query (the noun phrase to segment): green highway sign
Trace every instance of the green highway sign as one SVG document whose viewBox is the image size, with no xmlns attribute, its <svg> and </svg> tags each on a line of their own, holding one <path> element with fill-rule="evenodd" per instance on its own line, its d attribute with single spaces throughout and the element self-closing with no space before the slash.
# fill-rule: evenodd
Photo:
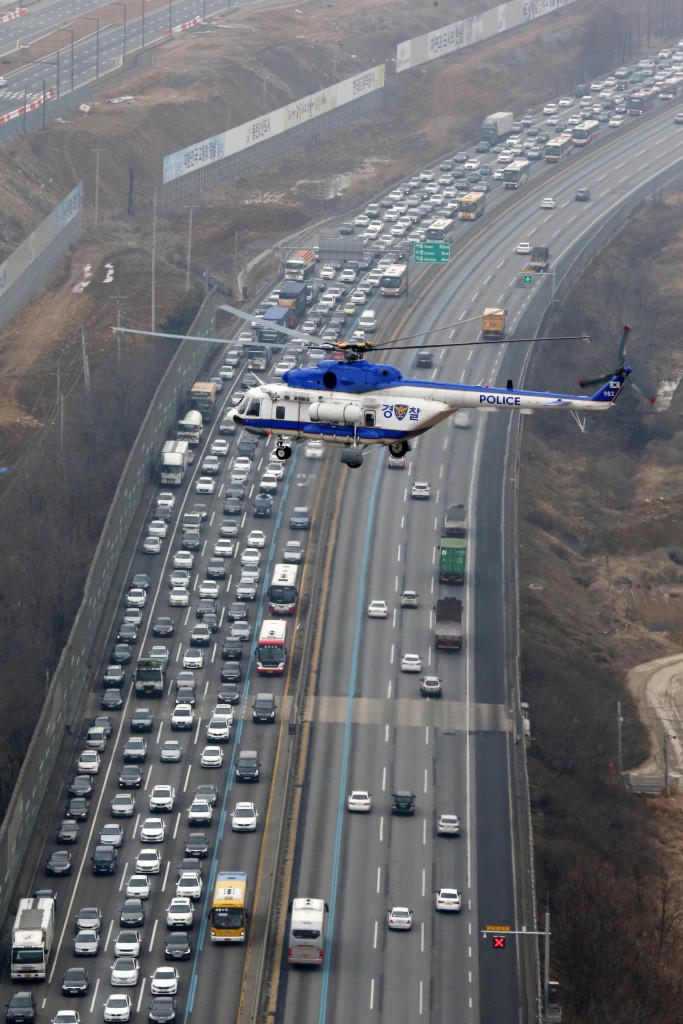
<svg viewBox="0 0 683 1024">
<path fill-rule="evenodd" d="M 427 241 L 425 242 L 415 242 L 414 247 L 413 258 L 416 263 L 445 263 L 450 262 L 451 248 L 451 242 Z"/>
</svg>

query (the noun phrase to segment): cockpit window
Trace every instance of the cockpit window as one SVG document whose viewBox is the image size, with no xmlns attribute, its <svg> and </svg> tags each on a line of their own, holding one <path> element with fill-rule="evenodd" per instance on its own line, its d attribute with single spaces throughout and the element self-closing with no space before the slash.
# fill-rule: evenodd
<svg viewBox="0 0 683 1024">
<path fill-rule="evenodd" d="M 245 414 L 250 401 L 250 398 L 246 395 L 242 400 L 237 407 L 237 413 L 241 415 Z"/>
<path fill-rule="evenodd" d="M 261 403 L 260 399 L 252 398 L 247 400 L 249 401 L 247 412 L 247 415 L 256 417 L 260 416 L 260 407 Z"/>
</svg>

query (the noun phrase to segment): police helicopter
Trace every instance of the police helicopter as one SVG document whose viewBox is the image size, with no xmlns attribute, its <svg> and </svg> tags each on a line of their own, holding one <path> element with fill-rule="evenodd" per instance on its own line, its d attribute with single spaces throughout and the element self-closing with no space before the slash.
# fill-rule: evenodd
<svg viewBox="0 0 683 1024">
<path fill-rule="evenodd" d="M 283 373 L 281 382 L 263 382 L 249 389 L 237 406 L 227 413 L 225 417 L 252 434 L 274 436 L 276 457 L 284 461 L 292 456 L 292 444 L 316 440 L 341 447 L 341 462 L 354 469 L 363 464 L 364 451 L 384 445 L 397 458 L 409 451 L 411 441 L 461 409 L 498 408 L 511 410 L 568 409 L 579 420 L 580 413 L 610 410 L 632 371 L 624 361 L 627 326 L 622 337 L 618 370 L 586 383 L 602 385 L 590 396 L 514 389 L 510 380 L 505 388 L 408 378 L 394 365 L 368 361 L 363 356 L 384 347 L 365 341 L 340 342 L 326 346 L 341 357 L 321 360 L 317 365 L 291 369 Z M 219 308 L 257 326 L 270 324 L 231 306 L 224 305 Z M 278 331 L 298 339 L 311 337 L 279 325 Z M 128 330 L 114 328 L 125 333 L 153 333 Z M 403 345 L 395 348 L 430 347 Z M 478 344 L 457 342 L 449 345 Z"/>
</svg>

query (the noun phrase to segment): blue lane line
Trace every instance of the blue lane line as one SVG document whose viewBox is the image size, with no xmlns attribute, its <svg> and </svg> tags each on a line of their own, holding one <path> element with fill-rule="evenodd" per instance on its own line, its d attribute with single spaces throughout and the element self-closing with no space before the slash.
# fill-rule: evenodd
<svg viewBox="0 0 683 1024">
<path fill-rule="evenodd" d="M 192 972 L 187 1006 L 183 1018 L 184 1024 L 188 1024 L 189 1016 L 193 1011 L 198 978 L 197 964 L 199 955 L 203 948 L 208 926 L 208 914 L 218 868 L 218 845 L 224 836 L 227 813 L 228 797 L 232 790 L 234 779 L 234 765 L 235 757 L 242 735 L 244 720 L 240 716 L 232 738 L 232 752 L 228 767 L 228 775 L 223 799 L 221 805 L 217 835 L 210 863 L 209 879 L 204 891 L 200 929 L 192 962 Z M 290 478 L 296 465 L 296 452 L 291 460 L 291 470 L 286 475 L 277 514 L 275 520 L 275 527 L 267 555 L 266 569 L 269 569 L 274 557 L 275 548 L 289 486 Z M 264 571 L 264 585 L 258 605 L 257 618 L 252 640 L 257 636 L 257 631 L 263 617 L 263 607 L 266 599 L 269 573 Z M 249 693 L 251 669 L 254 661 L 254 645 L 252 641 L 250 654 L 247 663 L 247 671 L 242 698 L 245 704 Z"/>
<path fill-rule="evenodd" d="M 354 639 L 351 668 L 347 690 L 347 702 L 342 761 L 339 784 L 338 807 L 329 906 L 329 922 L 328 933 L 330 941 L 334 933 L 340 868 L 341 846 L 346 797 L 349 755 L 353 712 L 353 699 L 358 671 L 360 642 L 362 633 L 363 601 L 358 603 L 354 626 Z M 377 462 L 368 509 L 368 515 L 362 553 L 362 564 L 364 568 L 362 575 L 362 593 L 365 593 L 366 574 L 369 563 L 370 544 L 374 533 L 375 508 L 379 489 L 380 478 L 385 468 L 385 461 L 381 456 Z M 319 1016 L 319 1024 L 325 1023 L 330 973 L 330 958 L 326 957 L 323 962 L 322 989 Z"/>
</svg>

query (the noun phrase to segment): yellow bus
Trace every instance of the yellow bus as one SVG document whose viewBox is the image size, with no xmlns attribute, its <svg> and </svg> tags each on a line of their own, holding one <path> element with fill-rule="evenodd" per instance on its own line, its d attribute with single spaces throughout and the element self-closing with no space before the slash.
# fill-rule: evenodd
<svg viewBox="0 0 683 1024">
<path fill-rule="evenodd" d="M 218 871 L 210 917 L 211 941 L 231 943 L 244 942 L 246 933 L 248 881 L 246 872 Z"/>
<path fill-rule="evenodd" d="M 470 220 L 474 220 L 483 215 L 485 211 L 485 203 L 486 197 L 485 193 L 473 191 L 459 198 L 459 211 L 458 213 L 459 219 Z"/>
</svg>

